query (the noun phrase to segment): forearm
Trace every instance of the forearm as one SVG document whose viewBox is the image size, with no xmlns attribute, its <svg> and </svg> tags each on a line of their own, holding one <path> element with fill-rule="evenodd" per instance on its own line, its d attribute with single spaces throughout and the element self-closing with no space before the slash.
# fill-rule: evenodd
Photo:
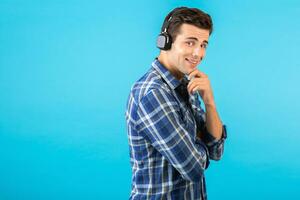
<svg viewBox="0 0 300 200">
<path fill-rule="evenodd" d="M 218 114 L 216 108 L 215 104 L 207 104 L 205 105 L 206 111 L 206 127 L 208 132 L 218 140 L 221 139 L 222 135 L 222 131 L 223 127 L 222 128 L 222 123 Z"/>
<path fill-rule="evenodd" d="M 206 111 L 205 116 L 206 114 L 206 120 L 205 124 L 206 130 L 214 139 L 218 140 L 222 138 L 223 126 L 217 112 L 212 90 L 209 80 L 206 74 L 203 73 L 198 70 L 195 70 L 189 74 L 189 79 L 193 79 L 189 82 L 188 87 L 188 89 L 189 93 L 194 94 L 196 90 L 197 91 L 198 91 L 205 105 Z M 201 133 L 201 129 L 199 133 L 197 132 L 198 137 L 206 138 L 205 137 L 205 133 Z"/>
</svg>

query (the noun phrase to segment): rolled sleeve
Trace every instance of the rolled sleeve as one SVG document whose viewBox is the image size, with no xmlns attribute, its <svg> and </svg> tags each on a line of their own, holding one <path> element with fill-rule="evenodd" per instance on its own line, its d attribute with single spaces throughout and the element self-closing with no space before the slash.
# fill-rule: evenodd
<svg viewBox="0 0 300 200">
<path fill-rule="evenodd" d="M 208 132 L 206 128 L 204 128 L 203 141 L 206 145 L 208 149 L 209 154 L 209 158 L 213 160 L 220 160 L 222 156 L 224 151 L 224 147 L 225 139 L 227 138 L 227 134 L 226 125 L 223 125 L 222 130 L 222 137 L 219 139 L 217 139 Z"/>
</svg>

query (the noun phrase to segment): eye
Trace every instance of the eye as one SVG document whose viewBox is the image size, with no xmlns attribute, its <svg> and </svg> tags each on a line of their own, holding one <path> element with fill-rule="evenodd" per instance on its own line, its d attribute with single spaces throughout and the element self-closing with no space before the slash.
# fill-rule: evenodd
<svg viewBox="0 0 300 200">
<path fill-rule="evenodd" d="M 204 44 L 201 44 L 201 48 L 207 49 L 205 48 L 207 48 L 207 44 L 206 43 L 202 43 Z"/>
<path fill-rule="evenodd" d="M 185 43 L 189 46 L 192 46 L 196 43 L 192 41 L 188 41 Z"/>
</svg>

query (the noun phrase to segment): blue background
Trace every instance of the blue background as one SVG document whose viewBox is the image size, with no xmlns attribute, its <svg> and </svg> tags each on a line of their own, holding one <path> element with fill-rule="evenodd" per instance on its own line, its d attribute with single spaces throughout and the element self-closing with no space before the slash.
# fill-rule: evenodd
<svg viewBox="0 0 300 200">
<path fill-rule="evenodd" d="M 174 8 L 182 5 L 201 8 L 212 16 L 215 26 L 205 60 L 198 68 L 209 75 L 213 88 L 220 115 L 228 127 L 228 138 L 223 159 L 218 162 L 212 162 L 206 173 L 207 177 L 208 196 L 210 200 L 225 199 L 299 199 L 300 172 L 299 145 L 299 129 L 300 108 L 297 102 L 300 97 L 299 83 L 300 17 L 300 2 L 295 0 L 261 1 L 257 0 L 245 1 L 154 0 L 148 1 L 56 1 L 33 0 L 35 1 L 0 0 L 0 196 L 0 200 L 31 199 L 128 199 L 130 190 L 131 176 L 125 119 L 125 106 L 131 85 L 149 68 L 152 61 L 159 52 L 155 47 L 155 42 L 165 15 Z"/>
</svg>

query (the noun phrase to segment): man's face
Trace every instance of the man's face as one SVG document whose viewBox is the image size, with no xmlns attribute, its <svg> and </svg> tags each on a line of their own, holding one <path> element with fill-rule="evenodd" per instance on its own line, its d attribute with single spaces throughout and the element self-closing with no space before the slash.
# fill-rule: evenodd
<svg viewBox="0 0 300 200">
<path fill-rule="evenodd" d="M 209 30 L 201 29 L 193 25 L 186 24 L 182 24 L 179 32 L 176 38 L 173 42 L 172 47 L 169 51 L 167 51 L 168 62 L 170 65 L 174 74 L 178 79 L 182 78 L 184 74 L 188 74 L 195 70 L 197 66 L 205 56 L 206 47 L 208 43 L 209 34 Z"/>
</svg>

